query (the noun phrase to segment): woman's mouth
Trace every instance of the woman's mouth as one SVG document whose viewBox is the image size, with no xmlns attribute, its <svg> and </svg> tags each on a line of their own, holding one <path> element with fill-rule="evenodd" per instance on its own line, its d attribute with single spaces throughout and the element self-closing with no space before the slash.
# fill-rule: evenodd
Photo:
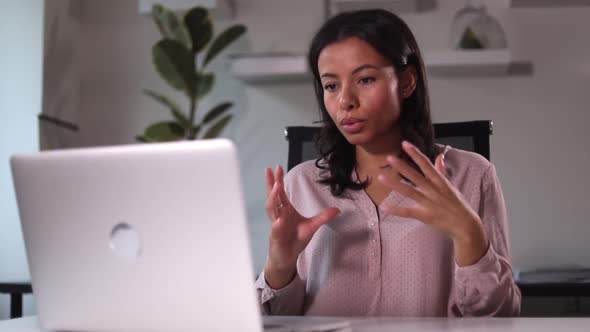
<svg viewBox="0 0 590 332">
<path fill-rule="evenodd" d="M 360 119 L 352 118 L 346 118 L 341 121 L 341 126 L 347 133 L 351 133 L 352 134 L 357 133 L 362 130 L 365 124 L 365 121 Z"/>
</svg>

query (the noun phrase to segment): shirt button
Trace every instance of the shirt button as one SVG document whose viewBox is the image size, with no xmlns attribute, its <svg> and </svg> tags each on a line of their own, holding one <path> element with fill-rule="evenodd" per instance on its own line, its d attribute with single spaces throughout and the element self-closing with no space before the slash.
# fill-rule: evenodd
<svg viewBox="0 0 590 332">
<path fill-rule="evenodd" d="M 375 227 L 375 222 L 373 222 L 369 225 L 373 227 L 374 225 Z"/>
<path fill-rule="evenodd" d="M 370 254 L 374 257 L 377 255 L 375 254 L 377 253 L 373 252 Z"/>
</svg>

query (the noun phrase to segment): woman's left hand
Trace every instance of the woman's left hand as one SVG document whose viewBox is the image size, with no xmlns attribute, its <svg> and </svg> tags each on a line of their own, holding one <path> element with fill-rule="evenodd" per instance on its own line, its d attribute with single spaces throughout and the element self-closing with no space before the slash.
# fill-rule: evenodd
<svg viewBox="0 0 590 332">
<path fill-rule="evenodd" d="M 448 233 L 454 244 L 456 262 L 460 266 L 467 266 L 475 263 L 484 255 L 488 247 L 488 242 L 480 219 L 476 212 L 465 201 L 460 193 L 448 179 L 444 163 L 444 158 L 442 154 L 436 157 L 434 166 L 422 152 L 410 143 L 404 141 L 401 146 L 418 166 L 424 175 L 421 174 L 402 160 L 392 156 L 388 156 L 388 163 L 401 175 L 412 182 L 414 186 L 393 180 L 383 174 L 379 175 L 378 179 L 393 190 L 415 201 L 415 205 L 411 207 L 383 206 L 385 212 L 402 217 L 416 219 Z"/>
</svg>

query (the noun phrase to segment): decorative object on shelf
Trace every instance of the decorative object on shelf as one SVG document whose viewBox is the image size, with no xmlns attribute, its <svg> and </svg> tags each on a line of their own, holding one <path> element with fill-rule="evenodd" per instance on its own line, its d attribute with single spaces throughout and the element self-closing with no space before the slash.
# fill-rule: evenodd
<svg viewBox="0 0 590 332">
<path fill-rule="evenodd" d="M 182 111 L 181 107 L 169 97 L 153 90 L 145 89 L 144 93 L 169 109 L 175 120 L 154 123 L 146 128 L 143 134 L 135 138 L 143 142 L 154 142 L 173 141 L 186 139 L 209 138 L 217 137 L 233 116 L 227 113 L 228 109 L 233 106 L 233 102 L 224 102 L 214 107 L 205 115 L 200 123 L 196 123 L 196 113 L 199 102 L 204 97 L 212 90 L 215 79 L 214 73 L 206 71 L 207 65 L 223 50 L 246 32 L 246 27 L 240 24 L 234 25 L 228 28 L 213 39 L 213 24 L 210 18 L 208 10 L 202 7 L 196 7 L 189 10 L 181 21 L 175 13 L 161 5 L 155 4 L 152 10 L 153 19 L 163 38 L 152 47 L 152 59 L 156 70 L 163 80 L 175 89 L 183 92 L 189 101 L 189 107 L 188 114 Z"/>
<path fill-rule="evenodd" d="M 329 0 L 330 3 L 328 8 L 330 11 L 330 16 L 342 12 L 368 9 L 381 8 L 396 13 L 415 13 L 421 11 L 429 5 L 426 0 Z"/>
<path fill-rule="evenodd" d="M 213 17 L 217 19 L 230 19 L 234 17 L 235 13 L 235 0 L 139 0 L 138 3 L 139 9 L 139 13 L 143 15 L 153 13 L 151 12 L 153 5 L 160 3 L 169 9 L 176 12 L 184 12 L 195 6 L 200 6 L 206 8 Z"/>
<path fill-rule="evenodd" d="M 480 1 L 474 0 L 469 0 L 464 7 L 457 12 L 453 19 L 451 30 L 450 47 L 453 49 L 498 49 L 507 48 L 507 43 L 504 30 L 496 19 L 487 13 L 485 6 Z"/>
</svg>

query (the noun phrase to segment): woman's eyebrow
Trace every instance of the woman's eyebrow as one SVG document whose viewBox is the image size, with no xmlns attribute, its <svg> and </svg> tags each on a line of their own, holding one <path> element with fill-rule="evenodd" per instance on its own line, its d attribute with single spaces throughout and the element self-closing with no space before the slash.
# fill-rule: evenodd
<svg viewBox="0 0 590 332">
<path fill-rule="evenodd" d="M 363 70 L 368 69 L 373 69 L 378 70 L 379 68 L 373 65 L 369 64 L 366 64 L 362 65 L 353 70 L 351 73 L 353 75 Z"/>
<path fill-rule="evenodd" d="M 351 73 L 353 75 L 363 70 L 368 69 L 373 69 L 378 70 L 379 68 L 373 65 L 369 64 L 364 64 L 354 69 Z M 339 77 L 337 75 L 332 73 L 327 72 L 322 74 L 321 74 L 320 78 L 329 77 L 335 78 Z"/>
</svg>

